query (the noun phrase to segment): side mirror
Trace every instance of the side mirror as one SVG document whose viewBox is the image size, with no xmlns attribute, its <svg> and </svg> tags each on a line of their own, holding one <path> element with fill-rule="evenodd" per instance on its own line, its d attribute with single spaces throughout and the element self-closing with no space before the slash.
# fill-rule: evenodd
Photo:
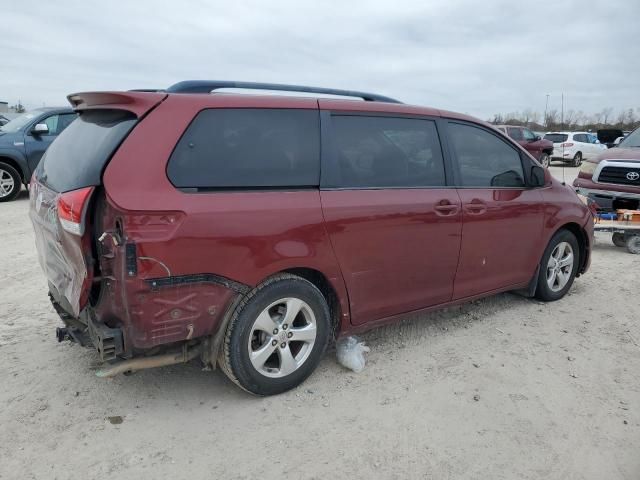
<svg viewBox="0 0 640 480">
<path fill-rule="evenodd" d="M 538 135 L 536 135 L 534 141 L 538 141 L 542 139 L 542 137 Z"/>
<path fill-rule="evenodd" d="M 616 146 L 620 144 L 620 142 L 626 137 L 620 137 L 616 138 L 614 142 L 614 146 Z"/>
<path fill-rule="evenodd" d="M 35 135 L 45 135 L 49 133 L 49 130 L 47 125 L 43 123 L 38 123 L 32 128 L 31 133 Z"/>
<path fill-rule="evenodd" d="M 530 182 L 532 187 L 543 187 L 546 181 L 545 178 L 545 169 L 542 167 L 534 164 L 531 168 Z"/>
<path fill-rule="evenodd" d="M 595 144 L 600 144 L 601 142 L 600 141 L 596 139 L 595 142 Z"/>
</svg>

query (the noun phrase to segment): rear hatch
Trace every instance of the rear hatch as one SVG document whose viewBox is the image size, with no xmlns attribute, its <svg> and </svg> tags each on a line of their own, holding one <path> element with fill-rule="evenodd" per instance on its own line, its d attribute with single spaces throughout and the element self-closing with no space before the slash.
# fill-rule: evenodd
<svg viewBox="0 0 640 480">
<path fill-rule="evenodd" d="M 601 129 L 597 131 L 597 137 L 601 144 L 603 144 L 610 148 L 614 145 L 615 140 L 620 137 L 624 136 L 624 132 L 619 129 Z"/>
<path fill-rule="evenodd" d="M 51 295 L 56 303 L 69 314 L 77 318 L 87 303 L 96 272 L 95 248 L 96 232 L 94 228 L 94 204 L 97 191 L 101 188 L 103 172 L 111 157 L 138 121 L 140 117 L 164 98 L 162 94 L 146 94 L 148 98 L 139 99 L 140 94 L 78 94 L 69 97 L 79 112 L 79 116 L 52 144 L 44 155 L 35 172 L 30 185 L 30 216 L 34 229 L 39 262 L 47 278 Z"/>
<path fill-rule="evenodd" d="M 562 152 L 564 148 L 563 145 L 567 142 L 568 134 L 562 133 L 546 133 L 543 138 L 553 143 L 554 152 L 553 150 L 554 156 L 562 156 Z"/>
</svg>

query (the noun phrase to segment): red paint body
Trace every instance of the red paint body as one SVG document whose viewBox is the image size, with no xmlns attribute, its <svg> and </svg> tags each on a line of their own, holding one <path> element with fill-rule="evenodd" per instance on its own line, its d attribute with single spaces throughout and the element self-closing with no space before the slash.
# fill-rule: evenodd
<svg viewBox="0 0 640 480">
<path fill-rule="evenodd" d="M 592 235 L 591 215 L 571 189 L 548 176 L 545 188 L 500 189 L 433 188 L 348 190 L 252 191 L 185 193 L 173 187 L 166 176 L 167 161 L 179 139 L 198 111 L 208 108 L 284 108 L 370 112 L 462 120 L 484 126 L 483 122 L 459 114 L 399 104 L 244 95 L 169 95 L 157 93 L 78 94 L 78 108 L 124 108 L 143 118 L 122 144 L 104 170 L 102 196 L 94 202 L 102 207 L 100 218 L 94 217 L 83 241 L 97 229 L 104 232 L 120 231 L 126 241 L 110 247 L 110 253 L 99 260 L 103 278 L 99 299 L 90 307 L 85 291 L 79 309 L 90 308 L 98 322 L 123 329 L 127 352 L 215 334 L 237 292 L 221 284 L 199 283 L 153 289 L 150 279 L 200 274 L 214 274 L 252 288 L 274 273 L 297 268 L 321 273 L 332 289 L 338 301 L 340 335 L 392 321 L 402 313 L 438 307 L 507 290 L 523 288 L 530 283 L 548 241 L 559 228 L 567 225 L 582 233 L 586 243 L 580 273 L 587 269 Z M 129 275 L 125 267 L 125 243 L 136 244 L 137 274 Z"/>
</svg>

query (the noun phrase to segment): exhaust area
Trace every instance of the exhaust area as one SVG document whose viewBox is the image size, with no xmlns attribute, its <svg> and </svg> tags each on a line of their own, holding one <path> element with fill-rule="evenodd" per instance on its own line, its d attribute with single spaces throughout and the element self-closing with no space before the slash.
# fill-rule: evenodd
<svg viewBox="0 0 640 480">
<path fill-rule="evenodd" d="M 130 372 L 146 369 L 167 366 L 182 363 L 186 363 L 196 358 L 201 352 L 201 347 L 199 346 L 189 349 L 185 346 L 181 353 L 174 353 L 147 357 L 137 358 L 121 361 L 110 365 L 97 371 L 96 376 L 103 378 L 112 377 L 121 373 Z"/>
</svg>

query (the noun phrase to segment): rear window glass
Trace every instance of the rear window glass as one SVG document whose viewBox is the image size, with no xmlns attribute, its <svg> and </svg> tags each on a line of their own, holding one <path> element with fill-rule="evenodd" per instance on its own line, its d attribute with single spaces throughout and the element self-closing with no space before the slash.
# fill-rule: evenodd
<svg viewBox="0 0 640 480">
<path fill-rule="evenodd" d="M 566 141 L 569 135 L 565 134 L 557 134 L 553 133 L 555 134 L 546 134 L 544 137 L 545 139 L 550 141 L 554 143 L 561 143 Z"/>
<path fill-rule="evenodd" d="M 36 178 L 50 188 L 58 192 L 65 192 L 89 186 L 95 186 L 100 184 L 102 171 L 116 149 L 136 123 L 136 117 L 129 112 L 116 110 L 89 110 L 81 113 L 56 139 L 47 150 L 36 171 Z"/>
<path fill-rule="evenodd" d="M 518 141 L 519 140 L 524 140 L 524 137 L 521 129 L 517 128 L 508 128 L 508 135 L 513 139 Z"/>
<path fill-rule="evenodd" d="M 317 110 L 273 109 L 206 109 L 197 115 L 178 143 L 168 163 L 167 174 L 173 185 L 179 188 L 221 188 L 318 187 L 320 174 L 319 119 Z"/>
</svg>

